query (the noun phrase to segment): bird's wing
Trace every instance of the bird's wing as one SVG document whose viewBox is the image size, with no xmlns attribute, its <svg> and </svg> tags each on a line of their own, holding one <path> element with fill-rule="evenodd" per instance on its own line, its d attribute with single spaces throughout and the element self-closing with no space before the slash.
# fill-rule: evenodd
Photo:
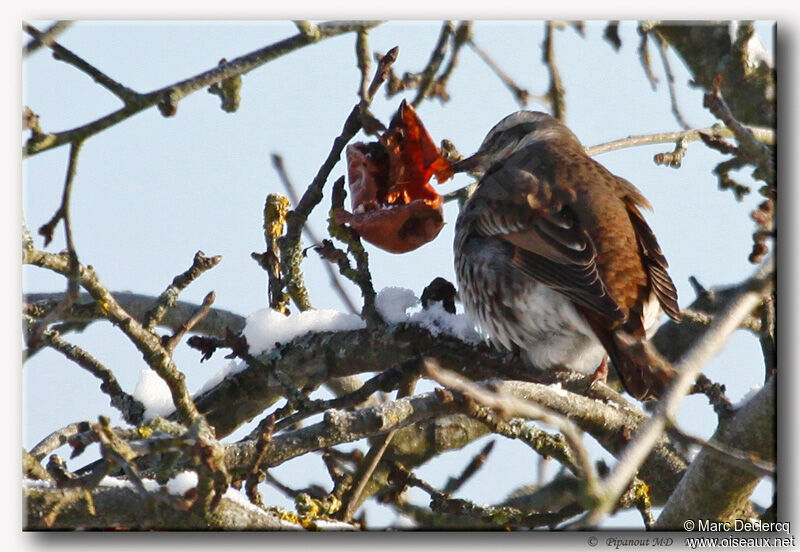
<svg viewBox="0 0 800 552">
<path fill-rule="evenodd" d="M 488 171 L 481 181 L 471 201 L 476 230 L 485 235 L 499 237 L 513 246 L 512 269 L 552 288 L 578 304 L 609 319 L 622 321 L 625 317 L 601 278 L 596 264 L 597 254 L 594 243 L 573 212 L 568 206 L 569 192 L 557 191 L 542 183 L 530 172 L 505 166 Z M 481 203 L 485 208 L 476 209 Z"/>
<path fill-rule="evenodd" d="M 671 318 L 677 322 L 680 318 L 680 310 L 677 300 L 677 291 L 670 277 L 667 272 L 668 264 L 662 252 L 654 234 L 634 202 L 629 199 L 626 202 L 627 209 L 635 231 L 638 243 L 641 249 L 645 268 L 648 274 L 654 292 L 664 312 Z"/>
</svg>

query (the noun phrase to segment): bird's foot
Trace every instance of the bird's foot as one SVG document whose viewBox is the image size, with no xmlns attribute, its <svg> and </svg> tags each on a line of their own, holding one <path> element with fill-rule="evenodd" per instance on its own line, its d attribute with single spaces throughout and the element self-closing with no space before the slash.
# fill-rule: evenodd
<svg viewBox="0 0 800 552">
<path fill-rule="evenodd" d="M 608 374 L 608 368 L 609 360 L 608 356 L 605 356 L 600 364 L 590 377 L 589 388 L 593 387 L 596 382 L 606 383 Z"/>
</svg>

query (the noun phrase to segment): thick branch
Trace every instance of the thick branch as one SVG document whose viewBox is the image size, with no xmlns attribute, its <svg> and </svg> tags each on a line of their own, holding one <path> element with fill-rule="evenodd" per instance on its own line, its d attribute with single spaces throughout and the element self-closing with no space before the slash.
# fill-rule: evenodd
<svg viewBox="0 0 800 552">
<path fill-rule="evenodd" d="M 707 447 L 700 451 L 664 508 L 656 523 L 656 529 L 683 529 L 683 522 L 688 519 L 703 519 L 729 521 L 740 518 L 750 503 L 749 498 L 761 477 L 748 470 L 735 466 Z M 712 437 L 712 441 L 755 455 L 763 460 L 775 461 L 776 455 L 776 377 L 772 376 L 765 386 L 730 419 L 723 422 Z"/>
<path fill-rule="evenodd" d="M 708 91 L 714 89 L 714 81 L 719 76 L 723 77 L 721 91 L 724 97 L 730 98 L 730 106 L 736 118 L 748 124 L 774 127 L 776 120 L 775 87 L 775 72 L 765 59 L 761 57 L 753 40 L 757 40 L 751 24 L 739 23 L 737 37 L 732 42 L 730 28 L 734 22 L 698 25 L 690 25 L 665 22 L 654 26 L 653 31 L 672 46 L 691 72 L 694 83 Z"/>
<path fill-rule="evenodd" d="M 191 329 L 192 333 L 223 338 L 227 329 L 238 334 L 245 326 L 245 317 L 222 309 L 212 308 L 207 315 Z M 86 292 L 80 294 L 77 301 L 59 315 L 55 322 L 62 322 L 79 328 L 106 317 L 100 305 Z M 118 304 L 134 318 L 141 323 L 157 298 L 149 295 L 117 291 L 112 293 Z M 201 305 L 183 301 L 177 301 L 159 322 L 159 326 L 177 331 L 181 326 Z M 49 310 L 54 304 L 63 299 L 64 293 L 31 293 L 23 296 L 27 314 L 36 317 Z"/>
<path fill-rule="evenodd" d="M 79 527 L 90 529 L 178 530 L 227 529 L 252 530 L 301 529 L 301 526 L 282 521 L 278 513 L 263 510 L 246 504 L 245 500 L 237 500 L 223 497 L 219 505 L 212 515 L 206 518 L 181 506 L 182 497 L 175 495 L 164 496 L 157 493 L 149 493 L 144 496 L 133 488 L 104 486 L 96 488 L 91 494 L 91 503 L 86 500 L 86 492 L 80 489 L 58 489 L 48 485 L 31 485 L 22 489 L 26 517 L 23 524 L 25 530 L 72 529 Z M 51 515 L 55 504 L 60 506 L 56 516 Z"/>
</svg>

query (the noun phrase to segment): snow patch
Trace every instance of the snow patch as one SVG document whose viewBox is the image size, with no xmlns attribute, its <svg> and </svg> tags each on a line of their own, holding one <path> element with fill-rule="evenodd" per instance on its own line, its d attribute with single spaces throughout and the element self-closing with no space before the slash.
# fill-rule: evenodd
<svg viewBox="0 0 800 552">
<path fill-rule="evenodd" d="M 743 406 L 759 392 L 763 388 L 763 384 L 756 384 L 749 389 L 742 397 L 738 402 L 733 405 L 734 408 L 737 409 Z"/>
<path fill-rule="evenodd" d="M 166 485 L 169 493 L 175 495 L 183 496 L 188 491 L 196 487 L 198 483 L 198 479 L 197 472 L 186 470 L 179 473 L 169 480 Z"/>
<path fill-rule="evenodd" d="M 141 370 L 139 379 L 132 396 L 145 406 L 144 421 L 149 421 L 158 416 L 165 417 L 173 412 L 175 408 L 169 388 L 162 378 L 152 369 L 148 368 Z"/>
<path fill-rule="evenodd" d="M 228 375 L 237 373 L 241 371 L 246 367 L 246 363 L 240 361 L 232 360 L 221 368 L 217 373 L 208 380 L 198 389 L 194 392 L 193 397 L 197 397 L 221 383 Z"/>
<path fill-rule="evenodd" d="M 345 331 L 365 328 L 365 322 L 358 316 L 354 314 L 343 313 L 333 310 L 308 310 L 288 317 L 272 309 L 262 309 L 248 316 L 243 333 L 249 345 L 249 352 L 254 355 L 273 349 L 277 343 L 285 343 L 299 336 L 312 332 L 335 331 Z"/>
<path fill-rule="evenodd" d="M 366 327 L 365 322 L 357 315 L 330 310 L 308 310 L 288 317 L 272 309 L 262 309 L 247 317 L 243 334 L 249 344 L 249 352 L 254 355 L 269 351 L 279 343 L 285 343 L 297 337 L 313 332 L 358 330 Z M 435 303 L 423 310 L 420 305 L 420 301 L 411 290 L 399 287 L 386 287 L 377 294 L 375 304 L 377 310 L 388 323 L 410 323 L 422 326 L 435 336 L 444 333 L 473 344 L 480 343 L 483 339 L 470 318 L 465 314 L 451 314 L 445 311 L 441 303 Z M 232 361 L 226 365 L 200 387 L 193 395 L 198 396 L 208 391 L 228 377 L 246 368 L 247 364 L 240 361 Z M 175 410 L 170 398 L 167 414 Z M 159 413 L 158 409 L 154 406 L 152 411 Z M 146 403 L 149 412 L 151 403 Z"/>
<path fill-rule="evenodd" d="M 420 302 L 412 290 L 399 287 L 385 287 L 376 295 L 375 304 L 377 310 L 388 323 L 393 323 L 404 322 L 408 320 L 407 310 L 418 305 Z"/>
<path fill-rule="evenodd" d="M 469 343 L 480 343 L 483 339 L 481 335 L 476 329 L 474 322 L 464 313 L 452 314 L 446 311 L 440 302 L 430 304 L 427 309 L 421 309 L 420 301 L 411 290 L 398 287 L 388 287 L 381 290 L 376 297 L 376 308 L 388 323 L 410 323 L 422 326 L 435 336 L 444 333 L 458 338 Z"/>
</svg>

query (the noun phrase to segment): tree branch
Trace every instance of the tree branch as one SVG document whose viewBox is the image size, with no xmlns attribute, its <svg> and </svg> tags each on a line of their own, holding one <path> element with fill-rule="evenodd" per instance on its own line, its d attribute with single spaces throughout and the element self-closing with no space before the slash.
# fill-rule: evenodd
<svg viewBox="0 0 800 552">
<path fill-rule="evenodd" d="M 715 321 L 700 341 L 695 344 L 681 359 L 674 368 L 678 375 L 671 384 L 667 392 L 659 402 L 653 415 L 638 431 L 635 437 L 622 454 L 616 467 L 603 482 L 601 491 L 602 501 L 581 521 L 583 525 L 594 526 L 614 507 L 618 498 L 624 491 L 644 460 L 662 436 L 668 420 L 673 418 L 682 399 L 691 389 L 699 372 L 709 359 L 722 347 L 729 337 L 739 326 L 742 320 L 755 309 L 772 287 L 774 276 L 774 264 L 771 257 L 759 270 L 754 277 L 743 283 L 722 314 Z"/>
<path fill-rule="evenodd" d="M 374 21 L 324 22 L 316 26 L 318 32 L 307 34 L 302 32 L 294 36 L 254 51 L 192 77 L 154 91 L 139 96 L 137 101 L 129 104 L 118 110 L 89 123 L 73 129 L 31 137 L 23 148 L 23 155 L 27 157 L 56 147 L 92 136 L 144 110 L 164 102 L 176 107 L 179 100 L 194 92 L 233 77 L 242 75 L 270 61 L 303 47 L 321 40 L 342 34 L 376 26 L 380 22 Z"/>
<path fill-rule="evenodd" d="M 656 523 L 655 529 L 668 530 L 684 529 L 683 522 L 688 519 L 704 519 L 726 521 L 740 519 L 750 503 L 749 498 L 762 475 L 731 463 L 710 448 L 702 448 L 665 506 Z M 735 413 L 730 420 L 721 424 L 710 441 L 756 455 L 763 460 L 774 461 L 776 457 L 776 400 L 777 388 L 776 377 L 772 376 L 760 391 Z"/>
</svg>

